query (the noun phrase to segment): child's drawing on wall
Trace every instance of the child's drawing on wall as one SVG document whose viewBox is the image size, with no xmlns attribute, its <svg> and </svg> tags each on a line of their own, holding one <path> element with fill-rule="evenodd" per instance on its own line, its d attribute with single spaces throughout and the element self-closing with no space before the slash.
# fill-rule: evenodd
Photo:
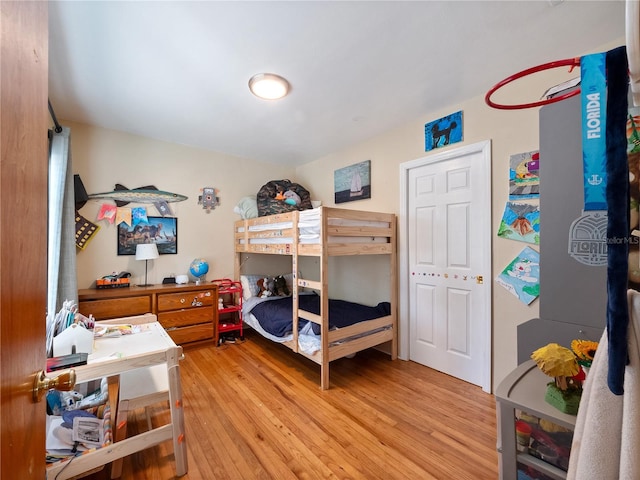
<svg viewBox="0 0 640 480">
<path fill-rule="evenodd" d="M 539 198 L 539 167 L 540 169 L 539 150 L 516 154 L 510 156 L 509 185 L 509 199 L 513 200 Z"/>
</svg>

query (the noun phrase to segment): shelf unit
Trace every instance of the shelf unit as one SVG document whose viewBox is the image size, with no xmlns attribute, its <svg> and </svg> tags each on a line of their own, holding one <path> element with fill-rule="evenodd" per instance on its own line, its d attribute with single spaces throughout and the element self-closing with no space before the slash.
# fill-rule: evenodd
<svg viewBox="0 0 640 480">
<path fill-rule="evenodd" d="M 216 336 L 216 343 L 220 344 L 222 334 L 230 332 L 239 332 L 240 339 L 244 339 L 242 311 L 243 303 L 243 295 L 241 283 L 227 278 L 218 279 L 211 281 L 217 286 L 218 292 L 218 322 Z"/>
<path fill-rule="evenodd" d="M 576 416 L 564 413 L 547 403 L 544 398 L 547 384 L 551 378 L 542 373 L 534 361 L 530 360 L 521 364 L 502 381 L 496 391 L 498 434 L 497 448 L 499 455 L 499 466 L 500 480 L 509 480 L 517 478 L 518 463 L 532 468 L 545 478 L 556 480 L 562 480 L 566 478 L 566 471 L 539 458 L 526 451 L 518 451 L 516 447 L 516 412 L 523 412 L 538 419 L 543 419 L 571 431 L 571 437 L 575 426 Z"/>
</svg>

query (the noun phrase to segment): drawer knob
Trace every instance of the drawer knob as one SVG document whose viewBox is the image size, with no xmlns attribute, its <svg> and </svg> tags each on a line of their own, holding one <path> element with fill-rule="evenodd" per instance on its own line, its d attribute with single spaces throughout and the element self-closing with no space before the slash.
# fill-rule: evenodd
<svg viewBox="0 0 640 480">
<path fill-rule="evenodd" d="M 180 301 L 180 303 L 184 304 L 186 300 L 184 299 L 186 298 L 181 298 Z"/>
</svg>

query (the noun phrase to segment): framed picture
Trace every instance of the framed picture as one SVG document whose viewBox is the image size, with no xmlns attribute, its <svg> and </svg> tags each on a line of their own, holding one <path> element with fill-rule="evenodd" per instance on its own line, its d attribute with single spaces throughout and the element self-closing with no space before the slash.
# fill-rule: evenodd
<svg viewBox="0 0 640 480">
<path fill-rule="evenodd" d="M 371 188 L 370 181 L 371 161 L 367 160 L 350 166 L 339 169 L 334 171 L 334 192 L 335 204 L 358 200 L 371 198 Z"/>
<path fill-rule="evenodd" d="M 178 240 L 177 235 L 177 218 L 173 217 L 156 217 L 148 216 L 146 222 L 142 221 L 133 226 L 129 226 L 126 222 L 121 222 L 118 226 L 118 234 L 117 255 L 135 255 L 137 244 L 152 243 L 156 243 L 159 254 L 177 254 L 177 244 Z"/>
</svg>

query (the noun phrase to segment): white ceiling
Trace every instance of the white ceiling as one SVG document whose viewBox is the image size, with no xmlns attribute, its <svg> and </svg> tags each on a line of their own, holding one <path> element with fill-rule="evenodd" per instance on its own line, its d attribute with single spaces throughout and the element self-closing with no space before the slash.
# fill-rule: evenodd
<svg viewBox="0 0 640 480">
<path fill-rule="evenodd" d="M 58 118 L 65 119 L 248 158 L 291 165 L 301 165 L 421 117 L 430 122 L 426 114 L 485 93 L 496 82 L 516 72 L 545 62 L 574 57 L 624 35 L 624 1 L 531 1 L 299 1 L 210 1 L 198 2 L 176 1 L 49 1 L 49 95 Z M 262 101 L 249 94 L 248 79 L 258 72 L 274 72 L 287 78 L 293 87 L 289 96 L 279 101 Z"/>
</svg>

